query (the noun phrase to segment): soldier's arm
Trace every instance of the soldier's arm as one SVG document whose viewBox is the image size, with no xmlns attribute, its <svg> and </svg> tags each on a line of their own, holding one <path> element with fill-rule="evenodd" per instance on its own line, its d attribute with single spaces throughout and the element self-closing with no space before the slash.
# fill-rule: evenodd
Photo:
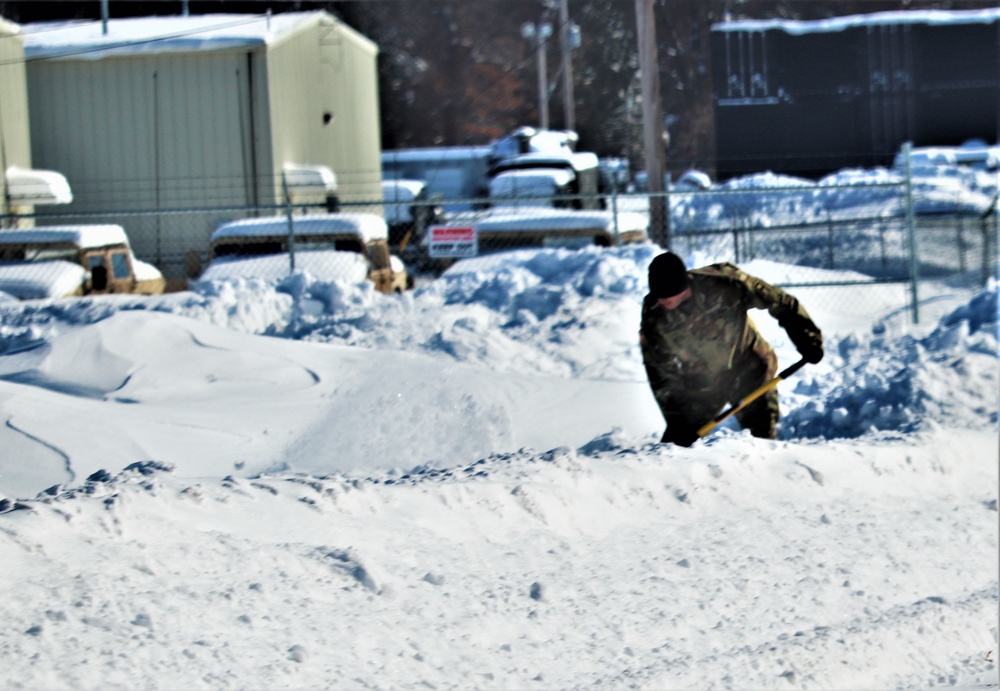
<svg viewBox="0 0 1000 691">
<path fill-rule="evenodd" d="M 815 363 L 823 358 L 823 344 L 821 331 L 797 298 L 778 287 L 737 269 L 737 279 L 744 287 L 750 307 L 766 309 L 784 329 L 798 350 L 808 362 Z"/>
</svg>

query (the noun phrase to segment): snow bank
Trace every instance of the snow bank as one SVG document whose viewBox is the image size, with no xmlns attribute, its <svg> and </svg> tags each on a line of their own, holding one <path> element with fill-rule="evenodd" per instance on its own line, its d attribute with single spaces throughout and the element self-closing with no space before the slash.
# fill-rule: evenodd
<svg viewBox="0 0 1000 691">
<path fill-rule="evenodd" d="M 907 336 L 889 339 L 877 325 L 871 338 L 862 340 L 854 336 L 843 338 L 828 347 L 834 362 L 832 370 L 821 375 L 800 378 L 794 386 L 791 408 L 782 422 L 784 432 L 793 437 L 822 438 L 855 437 L 874 431 L 912 432 L 928 424 L 954 424 L 962 422 L 985 428 L 996 427 L 999 422 L 996 393 L 1000 388 L 997 343 L 997 287 L 991 286 L 964 305 L 942 318 L 933 332 L 922 338 Z"/>
<path fill-rule="evenodd" d="M 88 299 L 1 307 L 0 353 L 15 351 L 49 339 L 61 330 L 102 320 L 119 310 L 151 310 L 172 313 L 227 328 L 297 340 L 420 353 L 458 363 L 484 366 L 498 372 L 630 382 L 645 382 L 636 335 L 647 264 L 659 250 L 654 244 L 614 248 L 523 250 L 461 263 L 441 278 L 405 295 L 383 296 L 366 283 L 322 282 L 304 272 L 276 282 L 251 279 L 200 282 L 192 292 L 142 299 Z M 877 323 L 869 334 L 826 332 L 828 358 L 818 366 L 809 367 L 782 386 L 783 405 L 782 438 L 852 438 L 870 431 L 912 432 L 933 423 L 997 425 L 997 287 L 995 283 L 949 314 L 927 336 L 890 335 Z M 768 280 L 794 280 L 801 273 L 817 270 L 757 261 L 745 267 Z M 783 362 L 797 357 L 780 331 L 770 330 Z M 822 327 L 823 316 L 805 299 Z M 766 315 L 757 321 L 770 327 Z"/>
<path fill-rule="evenodd" d="M 265 474 L 249 480 L 229 477 L 190 482 L 158 463 L 137 463 L 118 473 L 97 472 L 80 487 L 8 506 L 0 533 L 0 557 L 5 565 L 0 646 L 8 653 L 4 679 L 14 687 L 248 688 L 351 687 L 510 688 L 789 688 L 996 688 L 996 465 L 988 454 L 994 434 L 939 431 L 916 438 L 833 443 L 776 443 L 725 434 L 690 450 L 655 444 L 636 446 L 615 434 L 541 453 L 528 450 L 404 473 Z"/>
</svg>

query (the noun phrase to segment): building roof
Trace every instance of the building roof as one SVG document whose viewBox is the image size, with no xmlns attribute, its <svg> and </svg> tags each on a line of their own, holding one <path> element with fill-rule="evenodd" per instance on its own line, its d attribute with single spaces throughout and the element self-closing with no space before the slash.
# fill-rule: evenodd
<svg viewBox="0 0 1000 691">
<path fill-rule="evenodd" d="M 335 17 L 323 11 L 272 14 L 220 14 L 116 18 L 108 19 L 106 33 L 103 20 L 73 20 L 29 23 L 21 26 L 25 40 L 25 56 L 27 60 L 50 59 L 100 59 L 112 56 L 234 50 L 244 50 L 269 46 L 321 20 L 336 22 Z"/>
<path fill-rule="evenodd" d="M 953 24 L 988 23 L 1000 21 L 1000 7 L 989 9 L 964 11 L 958 10 L 909 10 L 878 12 L 865 14 L 841 16 L 827 19 L 806 21 L 769 19 L 765 20 L 746 19 L 717 23 L 712 26 L 712 31 L 750 31 L 781 30 L 791 34 L 819 33 L 841 31 L 845 29 L 871 25 L 922 24 L 940 25 Z"/>
<path fill-rule="evenodd" d="M 1 17 L 0 18 L 0 36 L 14 36 L 20 34 L 21 30 L 20 26 Z"/>
</svg>

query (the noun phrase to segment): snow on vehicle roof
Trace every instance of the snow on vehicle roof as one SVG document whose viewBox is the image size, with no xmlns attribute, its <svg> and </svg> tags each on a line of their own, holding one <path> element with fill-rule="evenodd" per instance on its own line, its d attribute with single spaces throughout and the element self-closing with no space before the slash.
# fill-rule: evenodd
<svg viewBox="0 0 1000 691">
<path fill-rule="evenodd" d="M 599 167 L 599 160 L 597 155 L 591 152 L 533 152 L 504 158 L 494 164 L 493 169 L 499 171 L 518 168 L 541 167 L 569 167 L 577 171 Z"/>
<path fill-rule="evenodd" d="M 72 244 L 82 248 L 101 247 L 116 244 L 127 244 L 128 240 L 125 231 L 121 226 L 108 224 L 107 225 L 47 226 L 30 229 L 24 229 L 0 231 L 0 244 L 19 244 L 23 243 L 40 244 Z"/>
<path fill-rule="evenodd" d="M 77 290 L 85 280 L 87 273 L 83 266 L 64 260 L 51 260 L 53 261 L 33 262 L 0 263 L 0 291 L 21 299 L 57 298 L 71 294 Z"/>
<path fill-rule="evenodd" d="M 382 162 L 409 162 L 413 161 L 422 162 L 429 160 L 437 161 L 458 160 L 472 160 L 484 158 L 490 151 L 490 147 L 486 145 L 478 145 L 477 146 L 423 147 L 388 150 L 383 150 L 381 156 Z"/>
<path fill-rule="evenodd" d="M 911 161 L 916 165 L 937 165 L 948 166 L 967 165 L 978 166 L 987 170 L 994 170 L 1000 167 L 1000 146 L 992 146 L 978 142 L 967 142 L 960 146 L 936 146 L 916 147 L 911 150 Z M 893 168 L 902 169 L 905 164 L 905 153 L 899 153 L 894 157 Z"/>
<path fill-rule="evenodd" d="M 712 31 L 761 31 L 771 29 L 783 30 L 791 34 L 819 33 L 840 31 L 850 28 L 872 25 L 903 24 L 951 24 L 988 23 L 1000 20 L 1000 8 L 992 8 L 972 11 L 920 10 L 890 11 L 865 14 L 841 16 L 822 20 L 781 20 L 777 19 L 761 20 L 748 19 L 717 23 L 712 26 Z"/>
<path fill-rule="evenodd" d="M 529 168 L 525 169 L 516 169 L 503 171 L 491 179 L 489 186 L 490 196 L 513 195 L 538 195 L 549 196 L 554 192 L 554 187 L 567 185 L 573 180 L 573 174 L 570 170 L 555 168 Z"/>
<path fill-rule="evenodd" d="M 137 281 L 148 281 L 163 278 L 162 272 L 153 264 L 132 257 L 133 272 Z"/>
<path fill-rule="evenodd" d="M 108 19 L 106 34 L 101 20 L 37 22 L 23 25 L 25 59 L 98 59 L 119 55 L 191 52 L 211 50 L 244 49 L 268 45 L 312 21 L 317 21 L 326 12 L 291 12 L 278 14 L 222 14 L 121 18 Z"/>
<path fill-rule="evenodd" d="M 364 256 L 356 252 L 329 250 L 315 250 L 295 252 L 295 273 L 307 272 L 314 278 L 323 281 L 339 280 L 353 284 L 361 283 L 367 280 L 369 269 L 368 261 Z M 200 277 L 199 281 L 245 279 L 255 278 L 272 281 L 282 280 L 290 275 L 290 261 L 287 253 L 244 258 L 226 257 L 213 261 Z"/>
<path fill-rule="evenodd" d="M 16 166 L 9 166 L 4 174 L 7 185 L 7 196 L 14 202 L 24 204 L 64 204 L 71 203 L 73 198 L 71 189 L 67 180 L 62 174 L 55 171 L 20 168 Z"/>
<path fill-rule="evenodd" d="M 405 179 L 382 180 L 382 189 L 384 201 L 409 201 L 415 199 L 418 194 L 426 187 L 426 182 L 421 180 Z"/>
<path fill-rule="evenodd" d="M 296 236 L 309 235 L 348 235 L 361 238 L 366 242 L 388 238 L 386 221 L 379 215 L 363 213 L 335 213 L 292 217 Z M 261 218 L 243 219 L 225 223 L 217 227 L 211 238 L 212 242 L 225 238 L 256 238 L 274 236 L 285 236 L 288 232 L 288 219 L 283 215 Z"/>
<path fill-rule="evenodd" d="M 494 234 L 513 233 L 528 231 L 553 232 L 606 231 L 613 234 L 617 225 L 619 232 L 646 231 L 648 227 L 648 217 L 644 214 L 636 212 L 617 212 L 594 210 L 564 210 L 541 208 L 533 208 L 522 213 L 513 210 L 495 211 L 483 215 L 474 222 L 477 232 Z"/>
</svg>

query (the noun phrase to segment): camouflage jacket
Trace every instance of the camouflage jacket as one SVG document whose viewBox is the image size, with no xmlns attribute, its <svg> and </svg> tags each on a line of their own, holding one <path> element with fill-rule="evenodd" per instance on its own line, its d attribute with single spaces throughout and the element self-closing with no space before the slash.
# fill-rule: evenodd
<svg viewBox="0 0 1000 691">
<path fill-rule="evenodd" d="M 692 296 L 674 310 L 666 310 L 650 295 L 645 296 L 642 309 L 640 339 L 643 358 L 650 384 L 662 404 L 667 397 L 680 400 L 690 396 L 711 396 L 716 385 L 729 379 L 732 372 L 752 365 L 752 358 L 767 360 L 774 356 L 771 347 L 763 338 L 747 313 L 749 309 L 766 309 L 788 333 L 791 340 L 797 345 L 803 342 L 822 343 L 821 333 L 797 299 L 779 288 L 746 273 L 731 263 L 720 263 L 688 272 Z"/>
</svg>

